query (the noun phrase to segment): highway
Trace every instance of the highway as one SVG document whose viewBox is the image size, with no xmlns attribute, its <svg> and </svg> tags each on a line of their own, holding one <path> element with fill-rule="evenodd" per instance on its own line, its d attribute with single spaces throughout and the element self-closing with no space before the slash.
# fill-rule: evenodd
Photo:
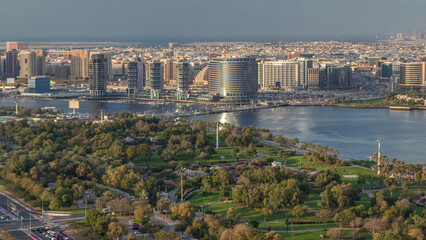
<svg viewBox="0 0 426 240">
<path fill-rule="evenodd" d="M 20 239 L 33 239 L 25 233 L 22 229 L 30 229 L 30 223 L 32 227 L 39 227 L 45 225 L 40 221 L 41 213 L 32 211 L 30 214 L 30 209 L 25 206 L 20 201 L 8 196 L 4 193 L 0 191 L 0 211 L 10 218 L 5 220 L 0 220 L 0 227 L 2 230 L 10 232 L 15 238 Z M 31 219 L 29 218 L 31 214 Z"/>
</svg>

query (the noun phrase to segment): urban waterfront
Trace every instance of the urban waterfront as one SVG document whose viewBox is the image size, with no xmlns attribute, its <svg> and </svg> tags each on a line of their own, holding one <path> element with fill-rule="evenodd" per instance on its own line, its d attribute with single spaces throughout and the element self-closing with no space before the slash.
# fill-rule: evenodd
<svg viewBox="0 0 426 240">
<path fill-rule="evenodd" d="M 399 111 L 384 109 L 349 108 L 333 107 L 302 107 L 289 106 L 285 107 L 226 113 L 195 116 L 192 119 L 214 122 L 228 123 L 243 126 L 253 126 L 270 129 L 272 133 L 280 133 L 288 137 L 297 137 L 302 142 L 312 142 L 330 146 L 339 150 L 342 156 L 357 159 L 367 159 L 367 156 L 377 152 L 376 138 L 381 137 L 384 141 L 382 145 L 382 153 L 389 157 L 413 163 L 418 162 L 425 163 L 423 144 L 426 140 L 426 136 L 422 133 L 426 132 L 425 111 Z M 79 113 L 86 114 L 96 114 L 102 109 L 106 112 L 112 113 L 117 112 L 143 113 L 162 112 L 174 112 L 194 110 L 203 110 L 205 106 L 178 104 L 154 104 L 131 102 L 81 101 Z M 17 101 L 20 107 L 42 108 L 47 107 L 54 107 L 58 109 L 63 109 L 65 113 L 70 112 L 67 100 L 48 100 L 17 98 L 0 98 L 0 106 L 14 106 Z"/>
</svg>

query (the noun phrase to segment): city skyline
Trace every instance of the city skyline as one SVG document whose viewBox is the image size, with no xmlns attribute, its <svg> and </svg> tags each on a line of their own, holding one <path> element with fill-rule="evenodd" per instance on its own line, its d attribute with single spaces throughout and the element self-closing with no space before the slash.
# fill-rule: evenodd
<svg viewBox="0 0 426 240">
<path fill-rule="evenodd" d="M 308 0 L 296 1 L 286 1 L 270 0 L 266 1 L 240 0 L 224 1 L 226 0 L 208 1 L 191 0 L 173 1 L 162 0 L 156 1 L 141 1 L 131 0 L 119 1 L 105 0 L 101 6 L 98 1 L 54 1 L 50 0 L 28 1 L 16 0 L 18 1 L 0 1 L 5 10 L 0 17 L 1 22 L 10 22 L 13 18 L 13 24 L 5 25 L 0 37 L 1 40 L 27 40 L 33 41 L 62 40 L 83 41 L 102 40 L 140 40 L 168 38 L 187 40 L 194 38 L 202 40 L 280 40 L 322 40 L 329 39 L 361 40 L 370 39 L 376 36 L 387 36 L 392 32 L 412 33 L 414 31 L 423 32 L 426 28 L 423 12 L 426 8 L 426 2 L 420 0 L 402 1 L 398 0 L 352 1 L 325 0 L 321 1 Z"/>
</svg>

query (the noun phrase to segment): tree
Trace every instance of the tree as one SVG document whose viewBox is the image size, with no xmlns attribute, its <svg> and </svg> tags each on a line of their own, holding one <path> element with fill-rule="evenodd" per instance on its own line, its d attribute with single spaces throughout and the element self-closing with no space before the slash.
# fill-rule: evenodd
<svg viewBox="0 0 426 240">
<path fill-rule="evenodd" d="M 237 213 L 235 209 L 236 208 L 229 208 L 226 214 L 226 218 L 228 219 L 232 219 L 232 220 L 236 221 L 240 220 L 241 216 L 241 214 Z"/>
<path fill-rule="evenodd" d="M 149 221 L 150 220 L 151 208 L 149 205 L 144 205 L 146 206 L 139 206 L 135 209 L 134 214 L 135 218 L 143 223 L 145 223 Z"/>
<path fill-rule="evenodd" d="M 159 240 L 180 240 L 181 238 L 176 232 L 172 230 L 173 231 L 168 232 L 162 231 L 154 233 L 154 237 Z"/>
<path fill-rule="evenodd" d="M 172 214 L 172 219 L 175 220 L 179 220 L 183 222 L 190 223 L 194 217 L 195 215 L 195 209 L 189 202 L 185 202 L 180 204 L 172 206 L 171 210 Z"/>
<path fill-rule="evenodd" d="M 327 186 L 325 191 L 321 193 L 322 197 L 319 205 L 327 208 L 334 211 L 348 207 L 353 206 L 356 201 L 360 199 L 359 194 L 357 190 L 353 188 L 351 184 L 347 184 L 337 185 L 332 183 Z"/>
<path fill-rule="evenodd" d="M 113 239 L 119 239 L 121 236 L 126 235 L 128 234 L 128 230 L 126 226 L 124 224 L 117 222 L 111 222 L 110 224 L 109 222 L 107 236 Z"/>
<path fill-rule="evenodd" d="M 393 184 L 389 186 L 388 189 L 391 193 L 391 197 L 393 195 L 393 191 L 394 193 L 397 189 L 398 191 L 398 186 L 394 184 Z"/>
<path fill-rule="evenodd" d="M 168 211 L 170 206 L 170 200 L 168 199 L 161 199 L 157 202 L 157 206 L 156 208 L 162 212 L 166 211 L 166 215 Z"/>
<path fill-rule="evenodd" d="M 344 232 L 341 228 L 330 228 L 327 232 L 327 234 L 330 238 L 335 240 L 340 239 L 342 239 Z"/>
<path fill-rule="evenodd" d="M 291 212 L 293 216 L 297 217 L 298 220 L 301 216 L 304 216 L 307 212 L 307 207 L 303 205 L 296 205 L 291 211 Z"/>
<path fill-rule="evenodd" d="M 127 157 L 131 160 L 135 157 L 137 153 L 137 149 L 136 146 L 132 145 L 133 146 L 129 146 L 126 151 Z"/>
<path fill-rule="evenodd" d="M 315 214 L 317 216 L 321 218 L 322 219 L 327 218 L 332 216 L 332 212 L 330 210 L 326 209 L 322 209 L 318 210 Z"/>
<path fill-rule="evenodd" d="M 249 223 L 253 228 L 257 228 L 259 226 L 259 222 L 255 220 L 251 220 Z"/>
</svg>

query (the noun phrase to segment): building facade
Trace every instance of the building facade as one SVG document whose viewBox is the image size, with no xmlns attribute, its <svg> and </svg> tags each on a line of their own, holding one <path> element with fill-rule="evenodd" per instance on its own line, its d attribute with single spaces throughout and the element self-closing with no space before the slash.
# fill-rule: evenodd
<svg viewBox="0 0 426 240">
<path fill-rule="evenodd" d="M 188 98 L 187 96 L 189 92 L 190 76 L 190 67 L 188 62 L 176 62 L 175 65 L 176 86 L 177 92 L 177 99 L 181 100 L 184 99 L 186 100 Z"/>
<path fill-rule="evenodd" d="M 410 63 L 401 63 L 400 66 L 400 72 L 399 85 L 408 86 L 414 86 L 421 85 L 423 82 L 423 73 L 424 69 L 423 68 L 423 64 L 418 62 L 414 62 Z"/>
<path fill-rule="evenodd" d="M 135 94 L 139 91 L 143 90 L 145 86 L 145 80 L 144 63 L 140 61 L 133 61 L 135 62 L 130 62 L 129 61 L 127 70 L 128 90 L 128 94 Z"/>
<path fill-rule="evenodd" d="M 19 67 L 20 68 L 19 75 L 20 78 L 26 78 L 34 76 L 37 76 L 37 60 L 36 53 L 31 51 L 23 50 L 25 51 L 21 51 L 18 55 Z"/>
<path fill-rule="evenodd" d="M 258 69 L 258 76 L 260 88 L 265 89 L 277 89 L 293 90 L 297 88 L 300 84 L 300 76 L 301 72 L 299 63 L 292 61 L 265 61 L 259 62 Z"/>
<path fill-rule="evenodd" d="M 8 77 L 15 77 L 19 75 L 19 68 L 18 55 L 18 51 L 16 50 L 13 50 L 6 52 L 6 58 L 4 75 Z"/>
<path fill-rule="evenodd" d="M 208 85 L 209 93 L 215 97 L 219 97 L 226 102 L 248 102 L 256 97 L 258 89 L 258 66 L 255 58 L 228 58 L 215 58 L 210 61 L 208 68 Z"/>
<path fill-rule="evenodd" d="M 145 63 L 145 72 L 146 82 L 151 94 L 151 98 L 156 99 L 160 98 L 160 94 L 163 89 L 163 74 L 164 72 L 163 67 L 163 63 L 159 61 L 149 61 Z"/>
<path fill-rule="evenodd" d="M 108 59 L 102 54 L 93 54 L 90 59 L 89 61 L 89 65 L 90 87 L 90 93 L 92 97 L 104 97 L 106 93 L 106 83 L 108 76 L 107 72 L 108 70 Z"/>
<path fill-rule="evenodd" d="M 89 64 L 90 54 L 89 50 L 83 49 L 75 49 L 70 51 L 71 59 L 71 77 L 74 78 L 85 78 L 89 77 Z"/>
<path fill-rule="evenodd" d="M 30 92 L 35 93 L 49 93 L 50 91 L 50 78 L 46 76 L 35 76 L 33 77 L 29 77 L 28 82 L 28 86 L 30 90 Z"/>
</svg>

